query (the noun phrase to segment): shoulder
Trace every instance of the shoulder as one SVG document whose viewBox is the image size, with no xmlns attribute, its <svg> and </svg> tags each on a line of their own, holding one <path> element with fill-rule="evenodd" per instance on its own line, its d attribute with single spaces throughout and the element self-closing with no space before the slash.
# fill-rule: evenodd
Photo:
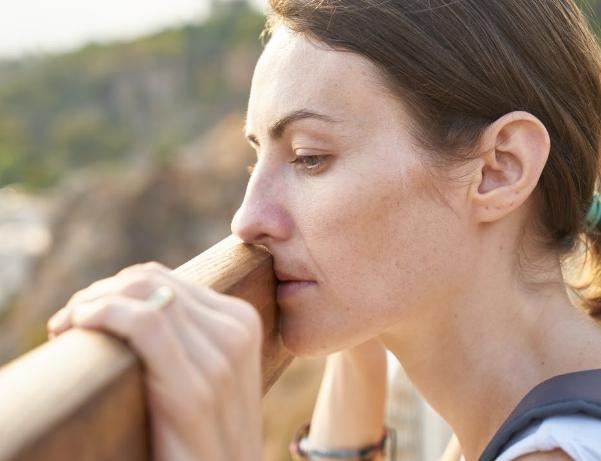
<svg viewBox="0 0 601 461">
<path fill-rule="evenodd" d="M 515 461 L 574 461 L 567 453 L 560 449 L 555 449 L 550 451 L 540 451 L 526 454 L 513 459 Z"/>
<path fill-rule="evenodd" d="M 517 434 L 509 443 L 507 448 L 494 461 L 550 461 L 581 460 L 583 451 L 601 461 L 601 419 L 585 415 L 579 414 L 577 415 L 560 415 L 549 417 L 530 426 L 525 430 Z"/>
</svg>

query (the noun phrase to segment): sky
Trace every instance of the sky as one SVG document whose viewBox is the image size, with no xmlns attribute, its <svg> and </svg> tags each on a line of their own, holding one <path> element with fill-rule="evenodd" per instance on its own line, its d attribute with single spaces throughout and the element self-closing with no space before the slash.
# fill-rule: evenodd
<svg viewBox="0 0 601 461">
<path fill-rule="evenodd" d="M 10 58 L 30 54 L 62 51 L 76 48 L 90 41 L 100 42 L 134 37 L 154 32 L 170 25 L 175 25 L 205 17 L 208 9 L 206 0 L 0 0 L 0 58 Z M 264 0 L 256 0 L 252 2 L 262 9 Z"/>
</svg>

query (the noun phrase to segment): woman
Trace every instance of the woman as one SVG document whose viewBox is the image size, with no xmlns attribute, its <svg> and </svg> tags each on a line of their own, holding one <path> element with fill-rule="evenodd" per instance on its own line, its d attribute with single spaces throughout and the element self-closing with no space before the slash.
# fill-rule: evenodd
<svg viewBox="0 0 601 461">
<path fill-rule="evenodd" d="M 476 461 L 512 409 L 535 385 L 560 374 L 601 368 L 601 332 L 593 317 L 601 312 L 600 298 L 583 299 L 586 314 L 571 303 L 561 265 L 585 237 L 598 268 L 601 243 L 599 215 L 594 194 L 598 177 L 601 112 L 601 67 L 598 48 L 573 0 L 420 0 L 389 2 L 370 0 L 274 0 L 263 38 L 270 38 L 256 67 L 251 87 L 245 133 L 258 155 L 244 200 L 232 222 L 232 232 L 246 242 L 266 245 L 274 255 L 284 344 L 299 357 L 330 355 L 307 443 L 311 447 L 358 447 L 378 441 L 382 433 L 385 384 L 384 346 L 397 356 L 415 387 L 452 427 L 466 461 Z M 259 321 L 248 303 L 188 285 L 157 264 L 132 267 L 75 295 L 50 327 L 55 335 L 72 326 L 103 329 L 130 339 L 148 365 L 150 400 L 158 459 L 257 460 L 261 458 L 259 419 Z M 144 298 L 162 284 L 175 290 L 175 299 L 161 312 L 144 309 Z M 533 447 L 519 460 L 570 459 L 564 443 Z M 601 432 L 601 421 L 585 415 L 562 423 L 563 435 L 576 425 L 584 430 Z M 590 437 L 577 441 L 601 460 L 601 450 Z M 452 441 L 448 459 L 458 457 L 458 445 Z"/>
</svg>

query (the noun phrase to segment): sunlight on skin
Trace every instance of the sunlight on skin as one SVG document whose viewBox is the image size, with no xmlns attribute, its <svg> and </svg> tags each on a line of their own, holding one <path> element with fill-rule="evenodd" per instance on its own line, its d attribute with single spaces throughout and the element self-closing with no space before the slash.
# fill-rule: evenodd
<svg viewBox="0 0 601 461">
<path fill-rule="evenodd" d="M 377 335 L 398 358 L 417 389 L 455 431 L 469 460 L 476 457 L 514 406 L 533 386 L 552 376 L 580 369 L 598 368 L 599 358 L 590 352 L 601 346 L 596 324 L 572 306 L 563 285 L 559 257 L 537 246 L 530 223 L 534 202 L 533 193 L 548 158 L 550 146 L 549 134 L 539 119 L 524 111 L 509 112 L 490 124 L 483 133 L 477 157 L 459 168 L 433 172 L 424 166 L 424 155 L 411 135 L 411 119 L 407 110 L 387 93 L 371 61 L 356 54 L 336 51 L 278 27 L 257 64 L 250 94 L 245 132 L 258 157 L 242 204 L 232 220 L 232 232 L 246 242 L 266 245 L 274 256 L 274 267 L 304 280 L 317 282 L 280 301 L 283 343 L 296 355 L 312 357 L 352 347 Z M 524 251 L 546 268 L 535 293 L 516 267 L 516 247 L 525 230 Z"/>
</svg>

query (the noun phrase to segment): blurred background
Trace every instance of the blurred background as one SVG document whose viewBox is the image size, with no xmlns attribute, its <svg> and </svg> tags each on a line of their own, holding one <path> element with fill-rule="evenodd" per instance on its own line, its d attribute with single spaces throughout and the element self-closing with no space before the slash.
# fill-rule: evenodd
<svg viewBox="0 0 601 461">
<path fill-rule="evenodd" d="M 230 234 L 230 222 L 243 197 L 248 177 L 246 166 L 254 161 L 254 154 L 241 136 L 253 67 L 262 49 L 258 37 L 264 22 L 265 1 L 234 0 L 110 0 L 81 2 L 77 0 L 3 2 L 0 17 L 0 365 L 46 341 L 46 321 L 75 292 L 132 264 L 154 260 L 175 268 Z M 264 400 L 265 461 L 289 461 L 287 445 L 294 430 L 310 417 L 323 367 L 322 360 L 297 360 Z M 397 429 L 399 440 L 398 460 L 436 460 L 451 431 L 415 392 L 396 362 L 391 358 L 388 422 Z M 598 34 L 595 11 L 601 12 L 601 0 L 579 1 Z"/>
</svg>

